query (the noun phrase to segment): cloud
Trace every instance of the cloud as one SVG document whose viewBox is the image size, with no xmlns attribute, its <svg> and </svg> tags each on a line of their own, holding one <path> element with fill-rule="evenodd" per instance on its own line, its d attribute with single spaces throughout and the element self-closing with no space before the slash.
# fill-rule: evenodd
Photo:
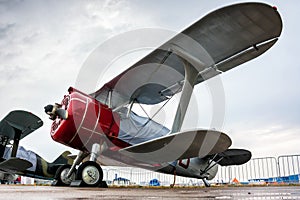
<svg viewBox="0 0 300 200">
<path fill-rule="evenodd" d="M 25 145 L 29 149 L 35 150 L 50 160 L 67 147 L 53 142 L 49 135 L 51 123 L 44 114 L 43 106 L 49 103 L 59 102 L 63 96 L 67 91 L 68 87 L 74 85 L 77 74 L 82 64 L 87 57 L 99 44 L 113 35 L 129 30 L 137 26 L 142 26 L 152 22 L 146 22 L 143 17 L 135 15 L 130 6 L 128 1 L 51 1 L 38 2 L 34 1 L 1 1 L 0 6 L 0 16 L 1 20 L 0 31 L 0 91 L 2 98 L 0 111 L 2 118 L 10 111 L 14 109 L 24 109 L 32 112 L 41 117 L 45 125 L 23 141 L 21 141 L 21 145 Z M 50 145 L 41 147 L 40 141 L 42 135 L 44 143 Z"/>
<path fill-rule="evenodd" d="M 0 39 L 7 37 L 10 31 L 10 30 L 14 28 L 15 24 L 11 23 L 7 23 L 9 24 L 3 24 L 1 25 L 0 23 Z"/>
<path fill-rule="evenodd" d="M 28 70 L 25 69 L 18 66 L 14 66 L 12 67 L 5 67 L 2 69 L 0 69 L 0 89 L 3 85 L 4 84 L 8 82 L 15 81 L 16 81 L 23 76 L 27 76 Z"/>
<path fill-rule="evenodd" d="M 251 151 L 254 157 L 277 156 L 285 154 L 297 154 L 297 148 L 296 148 L 300 130 L 300 126 L 296 124 L 284 122 L 266 121 L 247 120 L 247 121 L 237 123 L 237 122 L 232 125 L 225 125 L 225 131 L 232 139 L 233 143 L 232 148 L 243 148 L 247 149 Z"/>
</svg>

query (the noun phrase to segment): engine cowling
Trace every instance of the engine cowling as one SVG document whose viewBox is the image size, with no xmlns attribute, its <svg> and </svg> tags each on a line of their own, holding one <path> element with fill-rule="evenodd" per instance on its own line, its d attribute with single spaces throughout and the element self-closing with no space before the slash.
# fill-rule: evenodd
<svg viewBox="0 0 300 200">
<path fill-rule="evenodd" d="M 101 143 L 105 140 L 109 139 L 113 142 L 118 138 L 120 119 L 118 114 L 113 112 L 108 106 L 99 102 L 95 99 L 90 96 L 70 87 L 69 90 L 69 94 L 64 96 L 64 98 L 61 103 L 61 109 L 65 109 L 67 111 L 68 115 L 67 119 L 63 119 L 57 116 L 52 124 L 51 131 L 51 137 L 56 141 L 63 144 L 76 149 L 86 151 L 86 150 L 90 151 L 93 144 L 96 143 Z"/>
</svg>

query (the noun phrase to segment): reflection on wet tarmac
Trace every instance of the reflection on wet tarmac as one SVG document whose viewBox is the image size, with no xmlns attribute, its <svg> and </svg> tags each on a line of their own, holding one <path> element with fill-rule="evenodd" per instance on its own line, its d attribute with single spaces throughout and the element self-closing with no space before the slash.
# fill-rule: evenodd
<svg viewBox="0 0 300 200">
<path fill-rule="evenodd" d="M 27 186 L 5 185 L 0 185 L 0 199 L 12 200 L 19 199 L 42 200 L 46 199 L 53 200 L 69 200 L 98 199 L 173 199 L 246 199 L 252 200 L 300 199 L 300 186 L 264 187 L 232 187 L 190 188 L 115 188 L 85 188 L 63 187 L 39 186 Z"/>
</svg>

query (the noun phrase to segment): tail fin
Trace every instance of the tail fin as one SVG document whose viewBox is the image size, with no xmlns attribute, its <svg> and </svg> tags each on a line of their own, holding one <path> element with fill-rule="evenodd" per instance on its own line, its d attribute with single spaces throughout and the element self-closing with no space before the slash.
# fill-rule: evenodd
<svg viewBox="0 0 300 200">
<path fill-rule="evenodd" d="M 57 164 L 55 165 L 60 164 L 68 164 L 72 165 L 72 164 L 74 160 L 74 158 L 73 158 L 70 156 L 68 156 L 72 153 L 70 151 L 66 151 L 64 152 L 53 162 L 50 164 Z"/>
<path fill-rule="evenodd" d="M 70 157 L 71 152 L 67 151 L 65 151 L 55 160 L 51 163 L 49 163 L 43 159 L 43 158 L 38 155 L 37 156 L 37 160 L 35 174 L 36 175 L 41 178 L 53 178 L 59 166 L 66 164 L 72 165 L 74 158 Z"/>
</svg>

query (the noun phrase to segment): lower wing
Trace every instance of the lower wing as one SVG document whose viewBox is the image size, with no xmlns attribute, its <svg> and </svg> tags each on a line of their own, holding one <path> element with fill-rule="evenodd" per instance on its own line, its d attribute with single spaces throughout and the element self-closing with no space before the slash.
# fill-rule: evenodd
<svg viewBox="0 0 300 200">
<path fill-rule="evenodd" d="M 135 145 L 120 150 L 120 153 L 126 156 L 128 156 L 140 161 L 148 163 L 159 163 L 170 162 L 176 160 L 191 158 L 196 157 L 205 157 L 205 156 L 223 152 L 228 149 L 231 144 L 231 139 L 224 133 L 218 131 L 212 130 L 195 130 L 191 131 L 186 131 L 168 135 Z"/>
</svg>

